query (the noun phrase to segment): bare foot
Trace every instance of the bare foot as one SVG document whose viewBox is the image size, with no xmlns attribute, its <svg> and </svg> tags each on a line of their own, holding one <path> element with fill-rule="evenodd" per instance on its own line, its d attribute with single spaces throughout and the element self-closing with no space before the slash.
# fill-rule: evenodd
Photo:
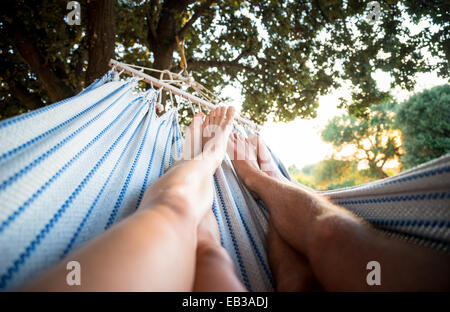
<svg viewBox="0 0 450 312">
<path fill-rule="evenodd" d="M 270 176 L 278 179 L 282 181 L 289 182 L 289 181 L 280 171 L 277 165 L 273 159 L 271 154 L 264 142 L 262 140 L 260 136 L 252 134 L 247 138 L 256 150 L 257 158 L 260 169 L 265 173 Z"/>
<path fill-rule="evenodd" d="M 285 182 L 291 182 L 282 175 L 274 161 L 269 151 L 258 135 L 251 135 L 247 138 L 246 138 L 239 134 L 233 133 L 230 137 L 227 149 L 231 159 L 232 159 L 235 169 L 238 175 L 250 191 L 253 191 L 251 185 L 251 181 L 261 175 L 267 175 L 269 176 Z"/>
<path fill-rule="evenodd" d="M 249 187 L 248 182 L 253 178 L 263 173 L 260 168 L 258 162 L 257 151 L 255 146 L 246 138 L 241 135 L 233 132 L 230 136 L 227 147 L 227 151 L 233 163 L 235 169 L 238 175 L 247 187 Z"/>
<path fill-rule="evenodd" d="M 194 115 L 191 123 L 186 130 L 185 134 L 184 147 L 182 157 L 183 160 L 189 160 L 193 159 L 197 156 L 202 152 L 202 132 L 203 128 L 202 125 L 202 121 L 204 116 L 201 112 Z"/>
<path fill-rule="evenodd" d="M 310 265 L 307 261 L 305 256 L 296 252 L 292 247 L 283 240 L 271 222 L 270 221 L 267 239 L 269 264 L 273 274 L 277 291 L 310 291 L 320 289 L 315 278 Z M 238 175 L 253 195 L 257 198 L 257 196 L 252 189 L 252 180 L 268 176 L 287 183 L 293 183 L 283 176 L 273 160 L 270 152 L 257 135 L 251 135 L 247 138 L 234 133 L 229 137 L 228 150 L 236 171 Z"/>
<path fill-rule="evenodd" d="M 235 111 L 233 106 L 225 107 L 221 106 L 210 112 L 206 117 L 202 125 L 202 140 L 203 150 L 202 155 L 203 159 L 208 158 L 212 158 L 216 163 L 217 168 L 223 160 L 226 150 L 228 139 L 232 130 L 232 123 L 234 119 Z"/>
<path fill-rule="evenodd" d="M 203 123 L 195 123 L 195 117 L 191 125 L 194 129 L 193 134 L 196 133 L 195 128 L 200 125 L 202 131 L 201 142 L 203 158 L 214 157 L 218 162 L 218 166 L 223 159 L 225 153 L 227 141 L 232 129 L 231 127 L 234 116 L 235 110 L 233 107 L 218 107 L 207 115 Z M 199 224 L 198 229 L 198 244 L 201 245 L 216 246 L 221 247 L 220 236 L 217 221 L 213 213 L 212 208 L 208 211 Z"/>
</svg>

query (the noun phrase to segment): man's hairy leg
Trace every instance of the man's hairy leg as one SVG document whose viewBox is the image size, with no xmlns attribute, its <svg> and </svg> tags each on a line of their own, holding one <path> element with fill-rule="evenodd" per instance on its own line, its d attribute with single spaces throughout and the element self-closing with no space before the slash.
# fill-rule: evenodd
<svg viewBox="0 0 450 312">
<path fill-rule="evenodd" d="M 271 221 L 269 223 L 267 238 L 267 246 L 268 260 L 274 281 L 276 291 L 290 292 L 297 291 L 314 291 L 320 288 L 306 257 L 290 246 L 280 235 Z M 245 167 L 251 167 L 257 171 L 261 170 L 266 174 L 281 181 L 289 182 L 289 180 L 282 176 L 272 159 L 270 153 L 257 135 L 250 135 L 247 139 L 235 133 L 230 138 L 228 148 L 238 174 L 245 176 Z M 242 160 L 246 163 L 244 165 L 240 164 Z"/>
<path fill-rule="evenodd" d="M 269 210 L 273 224 L 282 239 L 299 252 L 306 256 L 320 284 L 327 290 L 450 290 L 450 257 L 446 254 L 437 251 L 387 237 L 344 208 L 335 205 L 308 188 L 275 178 L 258 169 L 244 160 L 234 160 L 236 171 L 248 188 L 263 201 Z M 367 284 L 366 279 L 368 272 L 366 267 L 369 261 L 378 261 L 381 266 L 381 285 L 374 287 Z"/>
<path fill-rule="evenodd" d="M 379 232 L 347 210 L 331 203 L 324 197 L 290 183 L 285 183 L 266 175 L 256 175 L 246 180 L 249 188 L 259 196 L 269 209 L 274 225 L 282 237 L 286 241 L 298 251 L 306 255 L 318 280 L 326 290 L 450 290 L 450 257 L 446 254 L 399 240 L 387 238 L 384 234 Z M 366 267 L 369 261 L 378 261 L 381 266 L 381 285 L 374 287 L 367 284 L 366 279 L 368 272 Z"/>
</svg>

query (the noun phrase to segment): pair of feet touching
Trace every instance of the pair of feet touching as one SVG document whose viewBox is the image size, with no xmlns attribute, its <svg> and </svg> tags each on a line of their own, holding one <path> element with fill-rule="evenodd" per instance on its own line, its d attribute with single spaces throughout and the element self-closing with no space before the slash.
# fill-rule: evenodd
<svg viewBox="0 0 450 312">
<path fill-rule="evenodd" d="M 232 132 L 235 113 L 234 107 L 221 106 L 211 111 L 206 116 L 202 113 L 195 114 L 191 123 L 186 130 L 184 146 L 182 157 L 183 161 L 195 159 L 204 162 L 206 166 L 213 166 L 214 171 L 219 167 L 226 153 L 228 154 L 234 165 L 236 172 L 245 184 L 249 178 L 257 175 L 264 174 L 281 179 L 286 179 L 281 174 L 272 159 L 270 153 L 258 135 L 245 136 Z M 216 220 L 211 209 L 200 222 L 199 227 L 198 236 L 199 240 L 207 239 L 209 240 L 213 239 L 220 244 L 219 232 Z"/>
<path fill-rule="evenodd" d="M 186 132 L 184 148 L 182 159 L 187 160 L 194 159 L 204 161 L 206 167 L 212 166 L 212 173 L 221 165 L 226 152 L 232 161 L 237 174 L 253 195 L 257 197 L 251 187 L 251 181 L 266 176 L 280 180 L 284 182 L 293 183 L 282 175 L 272 158 L 271 154 L 259 136 L 251 134 L 248 137 L 232 132 L 235 109 L 231 107 L 218 107 L 207 115 L 196 113 Z M 313 278 L 305 260 L 283 241 L 270 221 L 267 241 L 269 252 L 269 263 L 273 272 L 279 290 L 297 291 L 307 289 Z M 210 208 L 199 224 L 197 234 L 198 246 L 214 246 L 221 249 L 219 229 L 216 219 Z"/>
<path fill-rule="evenodd" d="M 281 174 L 273 160 L 269 151 L 258 135 L 251 134 L 247 137 L 237 133 L 232 133 L 232 123 L 234 119 L 235 109 L 232 107 L 225 107 L 221 106 L 212 111 L 207 115 L 200 113 L 195 114 L 191 123 L 187 128 L 183 154 L 181 159 L 186 160 L 195 159 L 209 161 L 213 158 L 216 168 L 220 165 L 226 152 L 233 162 L 238 175 L 245 182 L 247 176 L 261 174 L 265 174 L 282 180 L 286 178 Z"/>
</svg>

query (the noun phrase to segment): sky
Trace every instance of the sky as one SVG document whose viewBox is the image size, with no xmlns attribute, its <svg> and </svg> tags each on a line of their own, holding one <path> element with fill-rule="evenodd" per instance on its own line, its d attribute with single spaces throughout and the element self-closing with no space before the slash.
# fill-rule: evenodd
<svg viewBox="0 0 450 312">
<path fill-rule="evenodd" d="M 324 142 L 321 138 L 320 134 L 330 119 L 346 112 L 342 109 L 338 109 L 339 97 L 343 96 L 345 97 L 349 96 L 350 92 L 348 88 L 344 87 L 333 91 L 329 94 L 319 98 L 319 105 L 316 118 L 307 120 L 299 118 L 287 123 L 269 121 L 264 124 L 260 133 L 263 139 L 266 143 L 282 161 L 286 167 L 293 165 L 300 169 L 307 165 L 314 164 L 330 156 L 333 150 L 331 144 Z M 398 103 L 403 101 L 413 94 L 433 87 L 448 83 L 445 79 L 438 77 L 436 72 L 418 74 L 414 91 L 410 92 L 397 88 L 390 91 Z M 231 104 L 239 109 L 243 100 L 240 89 L 232 86 L 227 86 L 223 91 L 222 95 L 226 96 L 231 98 Z M 372 75 L 381 90 L 386 91 L 390 89 L 390 83 L 391 77 L 387 72 L 378 71 Z"/>
<path fill-rule="evenodd" d="M 309 120 L 299 118 L 287 123 L 269 121 L 264 124 L 260 133 L 265 142 L 280 159 L 286 167 L 293 165 L 300 169 L 308 165 L 314 164 L 331 156 L 333 150 L 332 145 L 323 141 L 320 134 L 330 120 L 334 117 L 345 113 L 345 109 L 338 109 L 339 97 L 351 99 L 350 86 L 345 86 L 331 92 L 327 95 L 319 97 L 319 106 L 317 110 L 317 117 Z M 440 85 L 448 83 L 445 79 L 438 77 L 437 72 L 425 73 L 420 73 L 415 76 L 416 80 L 416 84 L 413 91 L 409 92 L 398 87 L 391 89 L 390 85 L 392 78 L 389 73 L 379 70 L 371 75 L 377 83 L 378 88 L 383 91 L 390 91 L 395 100 L 399 103 L 401 103 L 413 94 Z M 403 13 L 404 25 L 410 30 L 413 35 L 427 28 L 434 33 L 440 26 L 433 25 L 427 20 L 423 20 L 416 24 L 412 23 L 406 13 Z M 235 86 L 229 85 L 223 91 L 222 95 L 231 99 L 229 103 L 239 109 L 243 101 L 240 89 Z M 430 63 L 434 63 L 436 60 L 432 58 L 428 51 L 423 50 L 424 55 Z"/>
</svg>

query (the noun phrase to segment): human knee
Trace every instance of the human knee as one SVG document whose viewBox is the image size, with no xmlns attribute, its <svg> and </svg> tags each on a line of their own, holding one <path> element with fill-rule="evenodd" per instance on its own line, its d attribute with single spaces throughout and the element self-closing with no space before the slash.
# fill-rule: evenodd
<svg viewBox="0 0 450 312">
<path fill-rule="evenodd" d="M 313 257 L 318 253 L 320 258 L 320 253 L 331 243 L 336 240 L 339 234 L 339 217 L 333 214 L 332 215 L 322 216 L 315 222 L 315 225 L 312 229 L 312 231 L 307 252 Z"/>
<path fill-rule="evenodd" d="M 156 183 L 149 188 L 146 193 L 143 200 L 142 205 L 147 207 L 154 206 L 166 206 L 172 208 L 176 211 L 184 213 L 188 213 L 193 211 L 193 205 L 192 200 L 190 194 L 191 192 L 189 188 L 185 183 L 182 182 L 178 183 L 173 183 L 168 186 L 164 185 L 157 185 Z"/>
<path fill-rule="evenodd" d="M 230 256 L 225 249 L 221 246 L 214 244 L 206 244 L 200 243 L 197 248 L 197 259 L 205 264 L 209 263 L 216 264 L 220 262 L 226 266 L 233 267 L 233 263 Z"/>
<path fill-rule="evenodd" d="M 192 197 L 192 189 L 185 183 L 178 183 L 170 186 L 161 191 L 161 200 L 171 207 L 182 209 L 184 211 L 188 212 L 192 212 L 195 203 L 193 202 Z"/>
<path fill-rule="evenodd" d="M 319 253 L 323 250 L 336 245 L 338 242 L 342 242 L 347 240 L 354 235 L 358 235 L 357 228 L 361 226 L 362 222 L 354 215 L 344 210 L 337 210 L 326 215 L 319 217 L 314 226 L 309 251 Z"/>
</svg>

